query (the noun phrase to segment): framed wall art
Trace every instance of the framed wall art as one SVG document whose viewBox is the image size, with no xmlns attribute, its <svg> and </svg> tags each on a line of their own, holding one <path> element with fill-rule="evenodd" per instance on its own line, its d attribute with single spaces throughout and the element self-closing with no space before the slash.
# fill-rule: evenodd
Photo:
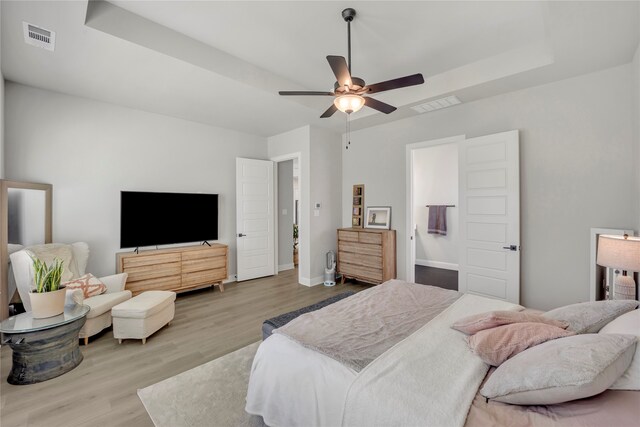
<svg viewBox="0 0 640 427">
<path fill-rule="evenodd" d="M 382 229 L 390 229 L 391 219 L 391 206 L 375 206 L 371 207 L 366 207 L 366 219 L 365 228 Z"/>
</svg>

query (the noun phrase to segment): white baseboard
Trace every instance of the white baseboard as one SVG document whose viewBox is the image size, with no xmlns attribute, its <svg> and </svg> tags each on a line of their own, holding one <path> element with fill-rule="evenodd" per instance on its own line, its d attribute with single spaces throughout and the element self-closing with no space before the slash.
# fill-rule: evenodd
<svg viewBox="0 0 640 427">
<path fill-rule="evenodd" d="M 324 283 L 324 276 L 316 276 L 318 277 L 310 278 L 312 279 L 301 277 L 299 279 L 299 283 L 305 286 L 306 286 L 310 287 L 319 285 Z"/>
<path fill-rule="evenodd" d="M 416 259 L 415 262 L 416 265 L 438 268 L 450 270 L 458 271 L 459 267 L 458 264 L 444 262 L 427 260 L 423 259 Z"/>
<path fill-rule="evenodd" d="M 225 283 L 223 284 L 235 282 L 237 281 L 236 274 L 235 274 L 228 276 L 228 278 L 222 282 Z"/>
<path fill-rule="evenodd" d="M 293 263 L 288 264 L 278 265 L 278 272 L 283 271 L 294 269 L 295 267 Z"/>
</svg>

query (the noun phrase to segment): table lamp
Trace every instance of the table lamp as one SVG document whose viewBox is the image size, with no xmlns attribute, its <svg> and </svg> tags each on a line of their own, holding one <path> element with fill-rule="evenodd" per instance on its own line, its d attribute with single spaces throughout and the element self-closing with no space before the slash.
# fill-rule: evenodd
<svg viewBox="0 0 640 427">
<path fill-rule="evenodd" d="M 627 272 L 640 271 L 640 238 L 636 237 L 632 237 L 625 234 L 624 236 L 614 235 L 600 235 L 598 241 L 597 260 L 597 264 L 606 267 L 622 270 L 622 275 L 618 275 L 614 284 L 614 289 L 615 299 L 636 299 L 636 295 L 635 282 L 633 278 L 633 274 L 627 274 Z"/>
</svg>

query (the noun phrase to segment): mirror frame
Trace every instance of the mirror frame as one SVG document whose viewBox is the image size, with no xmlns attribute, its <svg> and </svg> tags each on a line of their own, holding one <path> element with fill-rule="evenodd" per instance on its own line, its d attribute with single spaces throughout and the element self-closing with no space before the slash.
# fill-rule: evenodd
<svg viewBox="0 0 640 427">
<path fill-rule="evenodd" d="M 33 183 L 8 180 L 0 180 L 0 320 L 6 319 L 9 314 L 8 283 L 8 265 L 9 261 L 8 248 L 8 189 L 17 189 L 40 190 L 45 192 L 45 206 L 44 243 L 52 243 L 52 184 Z"/>
</svg>

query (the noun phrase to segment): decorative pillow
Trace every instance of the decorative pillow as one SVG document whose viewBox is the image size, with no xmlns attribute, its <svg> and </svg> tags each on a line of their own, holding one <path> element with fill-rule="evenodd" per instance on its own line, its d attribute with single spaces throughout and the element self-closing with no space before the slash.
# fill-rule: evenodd
<svg viewBox="0 0 640 427">
<path fill-rule="evenodd" d="M 486 363 L 493 366 L 499 366 L 506 360 L 528 348 L 553 339 L 574 335 L 575 333 L 558 327 L 542 323 L 524 322 L 526 323 L 514 323 L 480 331 L 474 335 L 468 337 L 468 344 L 472 351 L 477 355 Z"/>
<path fill-rule="evenodd" d="M 612 385 L 627 369 L 635 352 L 637 337 L 630 335 L 598 334 L 582 334 L 549 341 L 529 349 L 504 362 L 487 381 L 480 391 L 483 396 L 501 402 L 522 405 L 549 405 L 589 397 L 600 393 Z"/>
<path fill-rule="evenodd" d="M 466 334 L 471 335 L 483 330 L 494 328 L 498 326 L 516 323 L 532 322 L 537 323 L 543 323 L 565 329 L 569 326 L 568 322 L 552 319 L 536 314 L 511 311 L 493 311 L 482 313 L 466 317 L 455 322 L 451 327 Z"/>
<path fill-rule="evenodd" d="M 630 300 L 607 300 L 605 301 L 599 301 L 587 302 L 569 305 L 546 312 L 543 316 L 548 318 L 568 321 L 569 325 L 568 329 L 580 334 L 585 333 L 596 333 L 605 325 L 619 316 L 634 309 L 638 306 L 638 301 Z"/>
<path fill-rule="evenodd" d="M 87 298 L 98 295 L 102 294 L 107 290 L 106 285 L 97 278 L 91 274 L 88 273 L 76 279 L 62 283 L 61 285 L 65 286 L 67 290 L 78 289 L 82 290 L 84 297 Z"/>
<path fill-rule="evenodd" d="M 599 332 L 601 334 L 624 334 L 635 335 L 640 339 L 640 310 L 636 309 L 622 315 L 612 321 L 603 327 Z M 609 389 L 634 390 L 640 390 L 640 345 L 636 347 L 635 354 L 629 367 L 624 373 Z"/>
</svg>

